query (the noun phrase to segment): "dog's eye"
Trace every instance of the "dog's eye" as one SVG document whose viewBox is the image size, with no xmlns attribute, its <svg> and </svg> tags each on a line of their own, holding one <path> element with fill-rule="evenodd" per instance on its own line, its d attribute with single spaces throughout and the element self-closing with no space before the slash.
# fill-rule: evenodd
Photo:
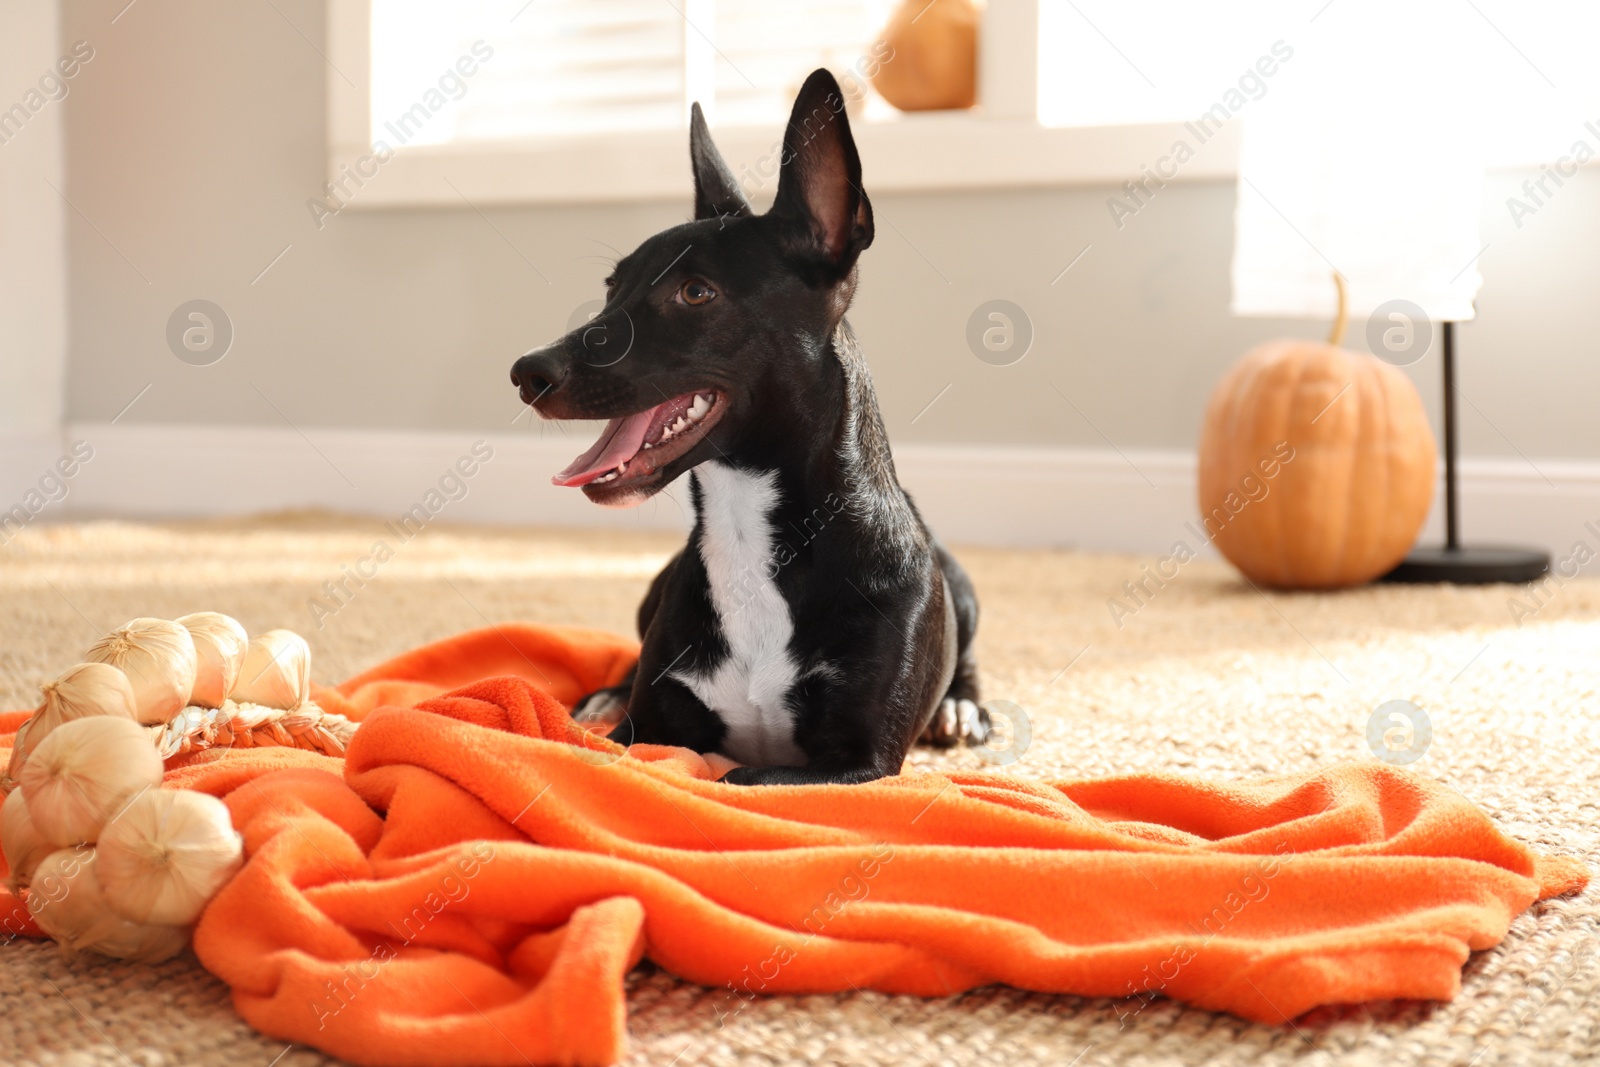
<svg viewBox="0 0 1600 1067">
<path fill-rule="evenodd" d="M 708 303 L 717 295 L 715 290 L 702 280 L 696 279 L 690 279 L 681 286 L 677 295 L 679 302 L 693 306 L 699 306 Z"/>
</svg>

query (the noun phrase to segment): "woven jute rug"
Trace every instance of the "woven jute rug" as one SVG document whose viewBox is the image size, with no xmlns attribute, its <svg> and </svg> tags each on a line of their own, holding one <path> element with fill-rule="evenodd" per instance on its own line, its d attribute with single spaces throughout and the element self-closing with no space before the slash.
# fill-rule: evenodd
<svg viewBox="0 0 1600 1067">
<path fill-rule="evenodd" d="M 1444 781 L 1487 810 L 1510 835 L 1600 866 L 1600 581 L 1573 580 L 1530 594 L 1520 588 L 1377 587 L 1332 594 L 1261 594 L 1220 563 L 1192 561 L 1158 587 L 1152 559 L 1057 552 L 961 551 L 984 603 L 979 642 L 986 698 L 1012 700 L 1030 719 L 1033 740 L 1008 774 L 1059 778 L 1162 769 L 1220 778 L 1310 770 L 1338 760 L 1368 759 L 1367 722 L 1379 704 L 1402 698 L 1427 711 L 1433 739 L 1411 768 Z M 678 543 L 664 536 L 431 527 L 403 544 L 381 522 L 292 514 L 239 522 L 160 525 L 97 523 L 30 527 L 0 552 L 0 707 L 32 706 L 38 688 L 105 631 L 130 617 L 220 609 L 254 630 L 292 627 L 311 641 L 317 679 L 335 681 L 415 644 L 505 619 L 560 621 L 628 630 L 645 583 Z M 760 998 L 728 1017 L 725 997 L 644 966 L 629 977 L 631 1064 L 1078 1064 L 1548 1064 L 1600 1060 L 1600 896 L 1595 891 L 1538 905 L 1516 920 L 1504 944 L 1471 958 L 1454 1003 L 1380 1003 L 1318 1012 L 1275 1028 L 1170 1004 L 1055 997 L 990 987 L 940 1001 L 867 994 Z M 254 1033 L 232 1013 L 226 988 L 187 955 L 159 967 L 61 961 L 51 945 L 18 941 L 0 946 L 0 1065 L 196 1065 L 290 1067 L 337 1062 Z M 916 767 L 980 766 L 973 753 L 916 753 Z M 375 561 L 378 540 L 393 554 Z"/>
</svg>

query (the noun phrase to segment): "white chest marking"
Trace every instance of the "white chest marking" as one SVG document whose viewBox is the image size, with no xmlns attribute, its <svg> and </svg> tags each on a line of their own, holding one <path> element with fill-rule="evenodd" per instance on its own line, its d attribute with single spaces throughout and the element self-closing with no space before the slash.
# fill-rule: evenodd
<svg viewBox="0 0 1600 1067">
<path fill-rule="evenodd" d="M 776 472 L 747 473 L 713 460 L 695 468 L 702 496 L 700 553 L 709 578 L 709 593 L 729 655 L 708 674 L 677 672 L 670 675 L 687 687 L 725 722 L 727 731 L 721 751 L 738 762 L 756 766 L 799 766 L 808 760 L 794 740 L 794 718 L 786 701 L 799 673 L 788 648 L 794 631 L 789 607 L 775 583 L 774 533 L 769 516 L 777 500 Z"/>
</svg>

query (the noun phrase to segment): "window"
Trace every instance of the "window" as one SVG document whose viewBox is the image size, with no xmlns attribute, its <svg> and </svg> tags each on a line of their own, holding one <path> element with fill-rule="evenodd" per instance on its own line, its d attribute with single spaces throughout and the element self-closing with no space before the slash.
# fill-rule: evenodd
<svg viewBox="0 0 1600 1067">
<path fill-rule="evenodd" d="M 404 0 L 373 0 L 371 19 L 372 61 L 372 135 L 374 142 L 389 136 L 383 125 L 389 116 L 404 113 L 435 80 L 477 44 L 483 58 L 478 69 L 416 143 L 476 142 L 673 127 L 682 121 L 685 91 L 684 22 L 668 3 L 646 0 L 533 0 L 523 11 L 500 0 L 454 0 L 450 5 Z"/>
<path fill-rule="evenodd" d="M 767 0 L 460 0 L 447 5 L 421 0 L 371 0 L 371 135 L 373 142 L 395 139 L 387 125 L 408 112 L 462 56 L 472 56 L 474 45 L 490 56 L 471 77 L 452 80 L 450 104 L 406 141 L 409 145 L 475 143 L 685 128 L 690 102 L 700 100 L 712 125 L 773 127 L 781 124 L 800 82 L 819 65 L 842 73 L 856 67 L 888 15 L 890 0 L 815 0 L 779 3 Z"/>
<path fill-rule="evenodd" d="M 900 0 L 456 0 L 448 5 L 416 0 L 327 0 L 330 187 L 340 194 L 340 208 L 471 202 L 569 202 L 682 197 L 688 191 L 684 141 L 689 102 L 700 100 L 736 173 L 758 173 L 773 155 L 795 90 L 810 70 L 826 65 L 842 78 L 872 188 L 879 191 L 1060 183 L 1064 180 L 1123 180 L 1169 142 L 1170 125 L 1106 130 L 1046 129 L 1036 121 L 1038 0 L 994 0 L 983 14 L 979 63 L 981 109 L 902 115 L 870 91 L 865 75 L 876 38 Z M 1228 165 L 1225 150 L 1186 171 L 1202 177 Z M 759 205 L 771 182 L 747 189 Z"/>
<path fill-rule="evenodd" d="M 714 94 L 709 119 L 714 125 L 780 125 L 786 118 L 796 92 L 807 74 L 821 65 L 840 73 L 859 69 L 894 5 L 890 0 L 816 0 L 776 3 L 771 0 L 715 0 L 715 30 L 711 35 L 719 62 L 708 55 L 704 61 L 714 68 Z M 874 94 L 867 94 L 868 119 L 887 117 L 893 111 Z"/>
<path fill-rule="evenodd" d="M 1583 136 L 1600 147 L 1600 138 L 1585 132 L 1584 122 L 1600 119 L 1600 68 L 1592 60 L 1593 43 L 1600 34 L 1600 7 L 1589 0 L 1558 0 L 1533 8 L 1511 0 L 1399 0 L 1407 9 L 1397 13 L 1393 0 L 1319 0 L 1288 4 L 1275 0 L 1194 3 L 1190 0 L 1040 0 L 1039 118 L 1045 125 L 1081 127 L 1194 120 L 1216 104 L 1280 40 L 1295 54 L 1276 77 L 1278 83 L 1317 81 L 1327 94 L 1297 83 L 1299 96 L 1326 95 L 1351 101 L 1374 88 L 1390 96 L 1432 96 L 1441 60 L 1452 69 L 1457 86 L 1436 105 L 1466 115 L 1489 165 L 1524 166 L 1560 159 Z M 1276 86 L 1256 77 L 1247 86 L 1247 99 L 1271 94 Z"/>
<path fill-rule="evenodd" d="M 1571 157 L 1579 140 L 1600 150 L 1600 69 L 1585 52 L 1600 33 L 1600 4 L 1561 0 L 1530 10 L 1509 0 L 1285 0 L 988 0 L 979 37 L 980 106 L 969 112 L 898 113 L 869 90 L 853 103 L 853 123 L 870 186 L 877 191 L 1126 182 L 1169 152 L 1189 124 L 1209 114 L 1203 150 L 1183 166 L 1182 179 L 1229 178 L 1236 172 L 1241 115 L 1273 108 L 1314 116 L 1302 101 L 1320 96 L 1331 107 L 1383 108 L 1388 91 L 1438 95 L 1425 70 L 1442 54 L 1467 73 L 1462 91 L 1438 101 L 1454 125 L 1465 117 L 1490 166 L 1527 166 Z M 354 205 L 611 200 L 682 197 L 687 191 L 684 133 L 690 101 L 700 100 L 736 173 L 771 156 L 795 88 L 812 68 L 857 71 L 898 0 L 424 0 L 329 0 L 330 176 L 348 190 L 352 168 L 365 182 L 346 200 Z M 1281 42 L 1294 55 L 1264 78 L 1252 74 Z M 379 145 L 388 149 L 379 169 L 369 160 Z"/>
<path fill-rule="evenodd" d="M 1143 0 L 1132 4 L 1115 0 L 1042 0 L 1039 13 L 1039 64 L 1038 112 L 1041 123 L 1051 126 L 1095 126 L 1186 121 L 1204 112 L 1223 89 L 1232 84 L 1291 22 L 1305 24 L 1299 5 L 1287 5 L 1281 0 L 1236 0 L 1226 3 L 1173 0 Z"/>
</svg>

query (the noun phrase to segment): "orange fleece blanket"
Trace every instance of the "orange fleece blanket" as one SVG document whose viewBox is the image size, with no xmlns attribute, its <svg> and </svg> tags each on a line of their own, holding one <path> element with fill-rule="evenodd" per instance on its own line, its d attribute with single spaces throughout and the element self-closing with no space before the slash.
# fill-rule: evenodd
<svg viewBox="0 0 1600 1067">
<path fill-rule="evenodd" d="M 1156 773 L 1095 780 L 1037 781 L 979 773 L 908 775 L 857 786 L 735 788 L 715 781 L 730 762 L 652 745 L 624 750 L 573 725 L 563 705 L 622 676 L 637 648 L 630 640 L 587 630 L 510 625 L 468 633 L 408 653 L 318 696 L 323 705 L 363 721 L 344 760 L 280 748 L 202 755 L 169 772 L 168 783 L 222 796 L 245 839 L 247 864 L 208 907 L 194 936 L 199 960 L 232 987 L 236 1009 L 260 1031 L 364 1064 L 610 1064 L 625 1052 L 624 976 L 642 957 L 724 994 L 701 1028 L 709 1036 L 757 994 L 869 990 L 939 997 L 993 982 L 1047 992 L 1117 997 L 1124 1020 L 1158 994 L 1273 1024 L 1325 1003 L 1455 996 L 1468 952 L 1496 945 L 1513 917 L 1538 899 L 1582 888 L 1589 874 L 1575 859 L 1539 855 L 1500 833 L 1486 814 L 1447 787 L 1377 762 L 1246 782 L 1212 782 Z M 37 936 L 14 899 L 0 898 L 11 931 Z"/>
</svg>

